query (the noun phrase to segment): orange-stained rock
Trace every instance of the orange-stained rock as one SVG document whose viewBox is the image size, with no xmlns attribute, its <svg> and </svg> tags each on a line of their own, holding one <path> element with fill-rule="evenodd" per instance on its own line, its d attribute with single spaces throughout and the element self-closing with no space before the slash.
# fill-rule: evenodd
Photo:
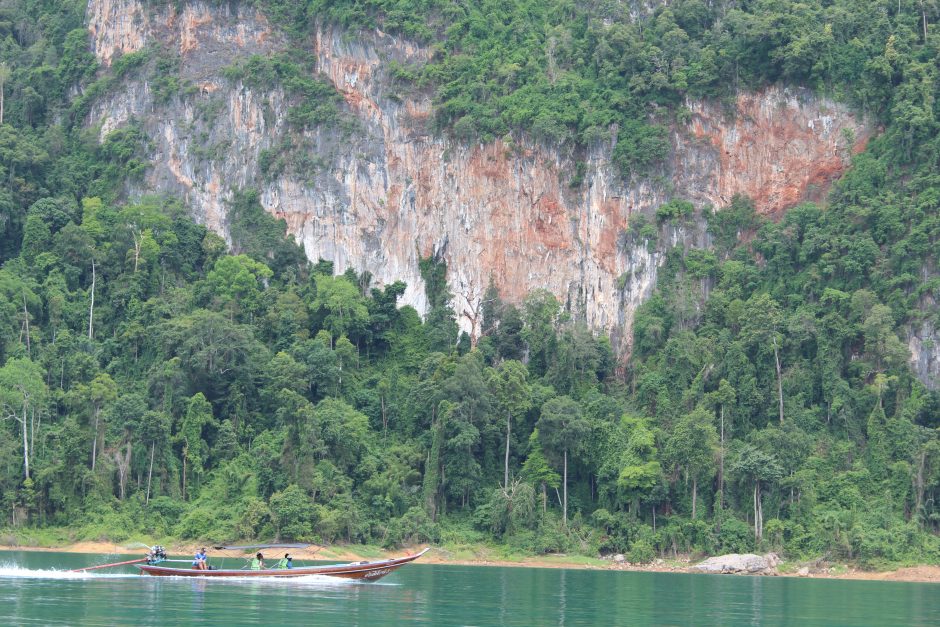
<svg viewBox="0 0 940 627">
<path fill-rule="evenodd" d="M 143 6 L 138 2 L 128 2 L 124 0 L 95 0 L 90 2 L 85 13 L 95 53 L 99 61 L 109 67 L 114 56 L 142 49 L 152 35 Z"/>
<path fill-rule="evenodd" d="M 738 96 L 733 116 L 723 116 L 719 105 L 703 102 L 688 102 L 693 115 L 687 130 L 693 139 L 707 141 L 713 148 L 718 162 L 711 195 L 715 206 L 725 206 L 735 194 L 742 193 L 752 198 L 759 211 L 766 214 L 776 214 L 805 200 L 822 201 L 831 183 L 843 173 L 849 162 L 850 156 L 864 148 L 870 130 L 847 119 L 844 107 L 819 100 L 803 90 L 782 90 L 774 88 L 757 93 L 743 93 Z"/>
<path fill-rule="evenodd" d="M 804 199 L 820 199 L 869 137 L 871 131 L 842 106 L 817 97 L 805 90 L 774 87 L 739 95 L 729 116 L 716 102 L 688 101 L 689 122 L 671 129 L 673 151 L 656 178 L 625 183 L 609 164 L 612 140 L 576 156 L 514 135 L 512 143 L 466 144 L 431 134 L 429 97 L 392 95 L 387 73 L 388 62 L 423 63 L 431 52 L 406 40 L 380 33 L 318 29 L 310 44 L 319 72 L 334 84 L 359 128 L 353 134 L 329 125 L 299 133 L 285 126 L 289 103 L 279 88 L 263 94 L 223 79 L 220 70 L 240 56 L 273 53 L 283 48 L 283 38 L 248 5 L 186 3 L 178 18 L 171 8 L 148 8 L 133 0 L 90 0 L 87 16 L 96 54 L 106 64 L 116 55 L 157 40 L 181 50 L 181 74 L 201 87 L 196 94 L 156 107 L 145 82 L 129 80 L 124 91 L 97 103 L 88 122 L 102 124 L 102 135 L 134 117 L 142 121 L 155 143 L 155 165 L 137 192 L 164 191 L 185 197 L 199 220 L 225 235 L 228 199 L 237 188 L 258 187 L 264 208 L 287 221 L 289 231 L 302 243 L 310 259 L 333 259 L 336 270 L 369 270 L 378 284 L 402 279 L 409 285 L 402 301 L 426 310 L 418 257 L 438 253 L 448 262 L 448 281 L 463 328 L 472 330 L 484 288 L 492 277 L 506 298 L 517 303 L 533 288 L 546 288 L 590 324 L 610 331 L 616 346 L 628 350 L 634 311 L 653 289 L 662 254 L 640 245 L 625 246 L 624 231 L 633 212 L 650 211 L 672 197 L 688 199 L 699 208 L 725 206 L 736 192 L 750 195 L 762 213 L 776 215 Z M 303 147 L 310 165 L 268 178 L 258 173 L 261 150 L 275 151 L 287 140 Z M 683 228 L 669 228 L 663 244 L 701 242 L 701 236 Z M 569 186 L 579 160 L 586 164 L 584 183 L 575 190 Z M 211 121 L 203 113 L 220 104 Z"/>
</svg>

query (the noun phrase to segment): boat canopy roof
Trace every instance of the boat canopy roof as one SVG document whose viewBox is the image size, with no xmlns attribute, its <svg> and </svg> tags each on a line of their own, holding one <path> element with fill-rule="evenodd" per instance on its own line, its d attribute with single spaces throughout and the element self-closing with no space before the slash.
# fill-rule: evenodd
<svg viewBox="0 0 940 627">
<path fill-rule="evenodd" d="M 237 545 L 219 546 L 212 546 L 216 550 L 244 550 L 267 549 L 281 548 L 298 549 L 304 549 L 314 545 L 306 543 L 276 543 L 272 544 Z"/>
</svg>

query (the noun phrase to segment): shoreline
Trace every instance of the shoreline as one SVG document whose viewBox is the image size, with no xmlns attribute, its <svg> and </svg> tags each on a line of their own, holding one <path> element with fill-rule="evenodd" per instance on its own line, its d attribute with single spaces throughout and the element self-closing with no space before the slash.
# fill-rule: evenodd
<svg viewBox="0 0 940 627">
<path fill-rule="evenodd" d="M 686 560 L 670 561 L 658 560 L 652 564 L 638 565 L 619 563 L 606 559 L 567 555 L 524 556 L 514 559 L 488 555 L 485 549 L 475 549 L 469 556 L 465 550 L 459 555 L 452 551 L 437 547 L 433 547 L 422 559 L 420 563 L 482 567 L 516 567 L 591 570 L 606 570 L 620 572 L 648 572 L 701 574 L 689 570 L 690 562 Z M 918 583 L 940 583 L 940 566 L 928 565 L 918 565 L 883 571 L 865 571 L 852 567 L 841 567 L 835 573 L 827 570 L 800 575 L 796 570 L 781 573 L 777 576 L 800 578 L 907 582 Z M 299 559 L 317 559 L 350 561 L 380 559 L 418 552 L 423 546 L 390 551 L 364 546 L 340 546 L 290 550 L 290 554 Z M 0 545 L 1 551 L 52 552 L 98 554 L 134 554 L 142 550 L 111 542 L 95 541 L 83 541 L 55 547 Z M 193 554 L 202 545 L 186 543 L 167 546 L 168 552 L 174 555 Z"/>
</svg>

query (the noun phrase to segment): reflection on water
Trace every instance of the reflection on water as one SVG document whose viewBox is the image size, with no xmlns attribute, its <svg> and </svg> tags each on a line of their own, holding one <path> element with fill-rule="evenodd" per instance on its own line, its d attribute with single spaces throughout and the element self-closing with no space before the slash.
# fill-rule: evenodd
<svg viewBox="0 0 940 627">
<path fill-rule="evenodd" d="M 753 586 L 751 594 L 752 618 L 752 625 L 759 625 L 761 620 L 761 605 L 763 604 L 764 588 L 760 586 Z"/>
<path fill-rule="evenodd" d="M 201 612 L 204 608 L 204 594 L 206 589 L 207 581 L 204 579 L 190 579 L 190 585 L 192 592 L 192 610 L 194 611 Z"/>
<path fill-rule="evenodd" d="M 205 625 L 332 624 L 369 626 L 386 625 L 454 625 L 561 626 L 693 624 L 751 625 L 779 624 L 818 625 L 940 625 L 940 587 L 930 584 L 738 577 L 552 569 L 502 568 L 412 564 L 374 584 L 318 576 L 276 580 L 245 578 L 218 580 L 138 576 L 130 567 L 113 572 L 67 573 L 67 569 L 93 564 L 100 556 L 0 552 L 0 624 L 83 625 Z"/>
</svg>

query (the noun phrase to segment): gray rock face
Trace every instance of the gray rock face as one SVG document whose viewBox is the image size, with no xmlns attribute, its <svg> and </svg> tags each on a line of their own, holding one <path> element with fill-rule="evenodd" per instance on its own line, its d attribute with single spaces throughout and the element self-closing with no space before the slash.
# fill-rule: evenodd
<svg viewBox="0 0 940 627">
<path fill-rule="evenodd" d="M 132 75 L 93 108 L 87 123 L 108 132 L 135 120 L 153 140 L 153 166 L 132 194 L 165 193 L 185 199 L 197 219 L 224 236 L 228 229 L 227 202 L 238 188 L 256 187 L 266 210 L 284 220 L 311 259 L 332 259 L 337 270 L 369 271 L 379 285 L 403 279 L 409 286 L 401 301 L 423 313 L 428 309 L 418 263 L 432 253 L 446 260 L 453 307 L 463 328 L 472 334 L 480 330 L 480 302 L 488 282 L 494 279 L 504 298 L 517 304 L 535 287 L 550 290 L 567 309 L 593 327 L 607 331 L 622 356 L 629 352 L 635 310 L 653 291 L 666 247 L 706 245 L 702 224 L 670 228 L 654 251 L 625 237 L 631 214 L 652 212 L 671 197 L 687 199 L 700 208 L 725 206 L 736 192 L 751 196 L 762 213 L 776 214 L 805 199 L 819 197 L 847 166 L 852 152 L 862 149 L 872 130 L 845 108 L 804 90 L 773 87 L 737 96 L 731 116 L 719 102 L 688 101 L 688 119 L 670 128 L 673 151 L 654 177 L 624 181 L 610 162 L 618 130 L 583 153 L 540 144 L 519 133 L 484 144 L 461 143 L 431 132 L 431 100 L 419 94 L 398 93 L 388 74 L 391 61 L 406 65 L 425 63 L 433 51 L 379 31 L 346 32 L 320 25 L 308 44 L 319 74 L 329 80 L 344 98 L 344 112 L 356 122 L 348 131 L 326 127 L 292 131 L 285 122 L 289 102 L 281 89 L 260 90 L 226 78 L 223 68 L 252 54 L 267 55 L 286 48 L 286 38 L 248 3 L 211 3 L 195 0 L 159 5 L 133 0 L 89 0 L 87 17 L 92 50 L 105 66 L 120 55 L 159 43 L 179 55 L 179 76 L 195 88 L 166 100 L 155 99 L 148 75 Z M 263 151 L 276 154 L 287 139 L 304 147 L 309 169 L 262 176 L 259 161 Z M 582 167 L 584 183 L 571 187 L 572 173 Z"/>
<path fill-rule="evenodd" d="M 908 344 L 911 366 L 919 380 L 923 382 L 928 389 L 933 390 L 940 388 L 940 330 L 937 325 L 936 318 L 932 318 L 923 321 L 919 327 L 915 327 L 910 330 Z M 931 302 L 924 305 L 925 309 L 929 311 L 936 311 L 936 303 Z"/>
<path fill-rule="evenodd" d="M 691 571 L 715 574 L 738 574 L 777 575 L 777 566 L 780 561 L 777 555 L 772 553 L 763 556 L 752 554 L 730 554 L 712 557 L 696 565 L 691 567 Z"/>
</svg>

